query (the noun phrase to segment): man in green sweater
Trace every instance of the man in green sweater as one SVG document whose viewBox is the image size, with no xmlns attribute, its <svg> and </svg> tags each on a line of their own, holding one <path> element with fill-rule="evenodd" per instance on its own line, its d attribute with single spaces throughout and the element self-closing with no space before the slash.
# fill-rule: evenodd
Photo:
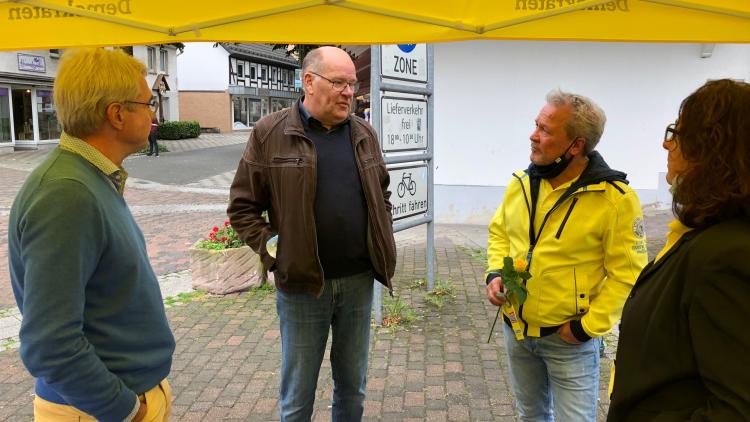
<svg viewBox="0 0 750 422">
<path fill-rule="evenodd" d="M 124 158 L 146 146 L 155 102 L 144 78 L 146 70 L 142 63 L 118 50 L 82 49 L 67 51 L 61 60 L 54 91 L 57 114 L 64 130 L 58 147 L 29 175 L 12 206 L 8 230 L 10 273 L 15 298 L 23 317 L 20 333 L 20 355 L 29 372 L 36 378 L 34 412 L 36 422 L 67 420 L 94 421 L 167 421 L 171 406 L 171 393 L 166 378 L 170 370 L 175 343 L 167 321 L 157 280 L 148 259 L 144 237 L 122 196 L 127 174 L 121 166 Z"/>
</svg>

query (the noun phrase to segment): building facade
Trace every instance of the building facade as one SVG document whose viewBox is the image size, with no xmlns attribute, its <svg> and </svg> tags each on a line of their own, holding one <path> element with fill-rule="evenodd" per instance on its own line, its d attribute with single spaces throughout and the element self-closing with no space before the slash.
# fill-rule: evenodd
<svg viewBox="0 0 750 422">
<path fill-rule="evenodd" d="M 179 57 L 180 100 L 183 119 L 199 121 L 202 128 L 210 128 L 222 132 L 249 129 L 261 118 L 266 115 L 290 106 L 301 95 L 301 89 L 295 87 L 295 77 L 298 67 L 296 59 L 287 56 L 283 51 L 274 51 L 270 45 L 260 44 L 220 43 L 190 43 Z"/>
<path fill-rule="evenodd" d="M 62 50 L 47 50 L 0 52 L 0 153 L 16 149 L 35 148 L 43 144 L 58 143 L 62 129 L 58 121 L 53 100 L 53 86 Z M 156 112 L 165 120 L 179 120 L 179 104 L 177 97 L 176 46 L 142 46 L 126 47 L 122 49 L 148 66 L 147 82 L 154 91 L 154 95 L 162 99 L 162 108 Z"/>
<path fill-rule="evenodd" d="M 0 152 L 13 151 L 15 147 L 25 147 L 32 148 L 42 143 L 53 143 L 59 140 L 61 129 L 58 123 L 52 99 L 52 90 L 60 55 L 59 50 L 38 50 L 30 51 L 0 52 Z"/>
</svg>

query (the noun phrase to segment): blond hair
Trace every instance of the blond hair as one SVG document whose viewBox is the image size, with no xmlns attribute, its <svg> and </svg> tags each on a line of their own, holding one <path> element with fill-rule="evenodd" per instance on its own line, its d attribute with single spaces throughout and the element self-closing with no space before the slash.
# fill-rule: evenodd
<svg viewBox="0 0 750 422">
<path fill-rule="evenodd" d="M 139 79 L 146 75 L 146 68 L 143 63 L 119 50 L 107 50 L 100 48 L 83 48 L 66 50 L 61 59 L 54 87 L 54 101 L 58 118 L 65 132 L 73 136 L 81 138 L 97 132 L 105 121 L 107 106 L 112 103 L 134 100 L 139 96 L 141 87 Z M 135 105 L 124 104 L 131 111 Z"/>
</svg>

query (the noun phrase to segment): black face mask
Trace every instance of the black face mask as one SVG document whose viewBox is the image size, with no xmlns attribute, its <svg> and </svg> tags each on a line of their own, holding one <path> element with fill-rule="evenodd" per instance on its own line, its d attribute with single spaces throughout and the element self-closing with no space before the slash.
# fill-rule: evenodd
<svg viewBox="0 0 750 422">
<path fill-rule="evenodd" d="M 532 162 L 528 168 L 528 174 L 532 177 L 538 177 L 544 179 L 548 179 L 553 178 L 561 174 L 569 165 L 571 161 L 567 156 L 567 154 L 574 144 L 577 139 L 577 137 L 562 154 L 562 155 L 549 164 L 545 165 L 538 165 Z"/>
</svg>

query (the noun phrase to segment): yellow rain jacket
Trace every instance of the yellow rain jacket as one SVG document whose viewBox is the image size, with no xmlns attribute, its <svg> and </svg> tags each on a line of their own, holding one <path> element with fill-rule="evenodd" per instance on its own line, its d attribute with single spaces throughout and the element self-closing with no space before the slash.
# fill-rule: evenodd
<svg viewBox="0 0 750 422">
<path fill-rule="evenodd" d="M 540 180 L 535 213 L 534 236 L 537 242 L 532 246 L 529 222 L 533 207 L 531 179 L 525 170 L 515 173 L 508 186 L 502 203 L 497 210 L 489 227 L 488 262 L 487 281 L 492 279 L 496 270 L 502 268 L 504 256 L 528 260 L 532 277 L 527 282 L 528 296 L 524 304 L 517 311 L 526 336 L 538 337 L 555 332 L 560 325 L 570 321 L 572 332 L 578 340 L 583 341 L 606 334 L 620 317 L 623 305 L 638 275 L 647 262 L 647 247 L 640 204 L 637 195 L 629 186 L 624 173 L 610 169 L 599 154 L 595 151 L 589 154 L 589 164 L 580 177 L 553 190 L 547 180 Z"/>
</svg>

